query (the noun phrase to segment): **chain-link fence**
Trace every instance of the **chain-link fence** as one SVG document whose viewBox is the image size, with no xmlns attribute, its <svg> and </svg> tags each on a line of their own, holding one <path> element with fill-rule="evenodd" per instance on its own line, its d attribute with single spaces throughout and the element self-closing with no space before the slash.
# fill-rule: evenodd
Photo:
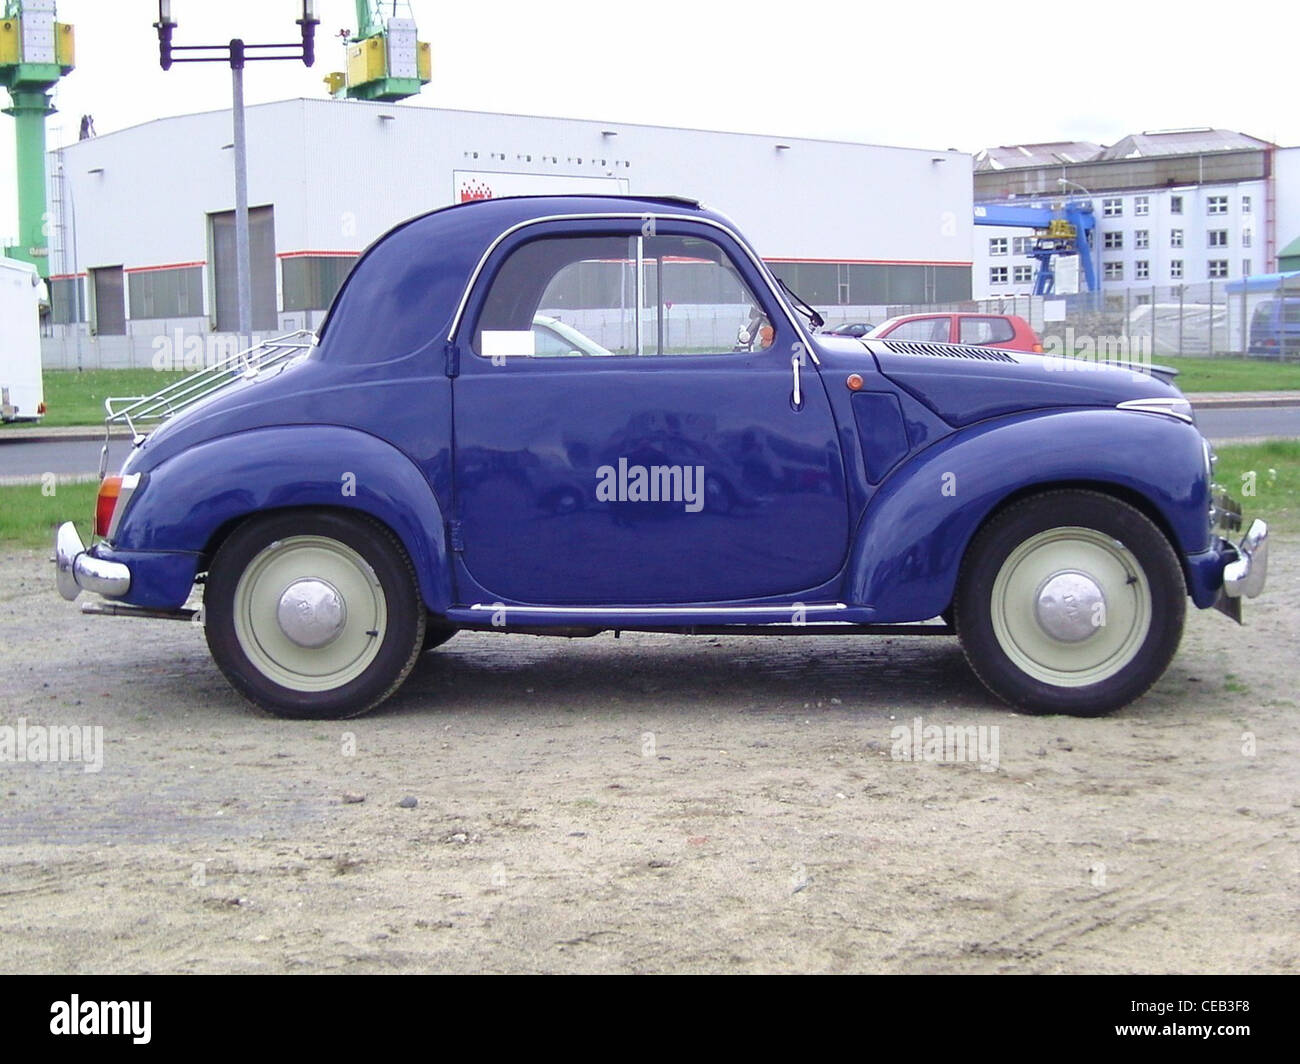
<svg viewBox="0 0 1300 1064">
<path fill-rule="evenodd" d="M 952 303 L 833 307 L 822 310 L 830 329 L 841 323 L 866 322 L 877 324 L 896 315 L 953 312 L 1017 315 L 1029 322 L 1042 339 L 1046 353 L 1101 357 L 1249 357 L 1300 360 L 1300 274 L 1181 285 L 1150 285 L 1063 296 L 1009 296 Z"/>
</svg>

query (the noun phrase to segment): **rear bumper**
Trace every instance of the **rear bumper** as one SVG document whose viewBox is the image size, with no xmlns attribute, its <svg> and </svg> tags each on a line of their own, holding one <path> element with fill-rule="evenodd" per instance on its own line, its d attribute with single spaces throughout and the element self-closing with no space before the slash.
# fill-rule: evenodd
<svg viewBox="0 0 1300 1064">
<path fill-rule="evenodd" d="M 108 598 L 122 598 L 131 589 L 131 571 L 124 563 L 97 557 L 86 549 L 73 523 L 65 522 L 56 530 L 53 561 L 56 567 L 56 583 L 61 596 L 70 601 L 75 600 L 82 590 L 93 592 Z"/>
</svg>

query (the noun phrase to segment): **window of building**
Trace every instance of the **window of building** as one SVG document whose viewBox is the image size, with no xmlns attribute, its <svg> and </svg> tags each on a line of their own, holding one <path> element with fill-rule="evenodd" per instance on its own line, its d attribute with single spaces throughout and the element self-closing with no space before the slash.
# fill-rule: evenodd
<svg viewBox="0 0 1300 1064">
<path fill-rule="evenodd" d="M 1176 248 L 1180 248 L 1184 246 L 1183 233 L 1183 229 L 1172 229 L 1170 232 L 1170 247 Z"/>
<path fill-rule="evenodd" d="M 1123 249 L 1123 231 L 1106 231 L 1103 235 L 1103 249 L 1112 250 L 1119 250 Z"/>
<path fill-rule="evenodd" d="M 1005 266 L 996 266 L 990 268 L 989 275 L 989 280 L 992 285 L 1006 284 L 1008 279 L 1008 268 Z"/>
<path fill-rule="evenodd" d="M 1207 214 L 1212 215 L 1223 215 L 1228 213 L 1228 197 L 1225 195 L 1214 195 L 1207 197 L 1206 203 L 1207 207 Z"/>
<path fill-rule="evenodd" d="M 1122 281 L 1124 277 L 1124 266 L 1123 262 L 1108 261 L 1103 263 L 1103 279 L 1107 281 Z"/>
<path fill-rule="evenodd" d="M 1183 195 L 1171 195 L 1169 201 L 1171 214 L 1183 214 Z"/>
<path fill-rule="evenodd" d="M 1033 249 L 1034 243 L 1034 237 L 1021 236 L 1012 238 L 1012 254 L 1021 256 L 1030 254 Z"/>
<path fill-rule="evenodd" d="M 1102 213 L 1104 217 L 1118 217 L 1123 215 L 1123 203 L 1122 199 L 1116 198 L 1107 198 L 1102 200 Z"/>
<path fill-rule="evenodd" d="M 1224 247 L 1228 246 L 1228 230 L 1207 230 L 1208 247 Z"/>
<path fill-rule="evenodd" d="M 1032 283 L 1034 267 L 1031 265 L 1017 265 L 1013 267 L 1013 283 L 1019 285 Z"/>
<path fill-rule="evenodd" d="M 743 329 L 755 351 L 774 343 L 772 325 L 722 247 L 700 237 L 612 235 L 555 236 L 536 239 L 517 247 L 497 270 L 475 325 L 471 347 L 485 358 L 567 356 L 666 356 L 732 352 Z M 574 314 L 573 307 L 596 313 Z"/>
<path fill-rule="evenodd" d="M 1008 241 L 1006 237 L 989 238 L 989 254 L 993 256 L 1007 255 L 1008 245 Z"/>
<path fill-rule="evenodd" d="M 339 256 L 295 255 L 281 260 L 283 306 L 286 311 L 327 309 L 356 261 L 356 255 Z"/>
<path fill-rule="evenodd" d="M 1208 263 L 1208 276 L 1211 278 L 1224 278 L 1228 277 L 1228 260 L 1210 260 Z"/>
<path fill-rule="evenodd" d="M 1134 247 L 1137 249 L 1144 249 L 1149 247 L 1149 230 L 1143 229 L 1134 231 Z"/>
<path fill-rule="evenodd" d="M 1150 275 L 1149 264 L 1149 260 L 1135 260 L 1134 276 L 1136 280 L 1148 280 Z"/>
<path fill-rule="evenodd" d="M 51 323 L 61 325 L 86 321 L 86 312 L 83 277 L 60 277 L 50 279 L 49 283 L 51 302 Z"/>
<path fill-rule="evenodd" d="M 130 315 L 132 319 L 154 319 L 201 316 L 203 312 L 202 297 L 203 267 L 186 267 L 174 269 L 149 269 L 128 271 L 128 286 Z"/>
<path fill-rule="evenodd" d="M 1241 236 L 1241 244 L 1243 248 L 1249 248 L 1253 246 L 1253 230 L 1248 228 L 1243 230 Z"/>
<path fill-rule="evenodd" d="M 1170 279 L 1181 279 L 1183 276 L 1183 260 L 1179 259 L 1175 259 L 1170 261 Z"/>
<path fill-rule="evenodd" d="M 1248 214 L 1252 213 L 1252 197 L 1249 195 L 1243 195 L 1241 198 L 1241 212 L 1244 214 Z"/>
<path fill-rule="evenodd" d="M 1147 216 L 1149 213 L 1149 196 L 1137 196 L 1134 201 L 1134 214 L 1137 216 Z"/>
<path fill-rule="evenodd" d="M 1253 271 L 1252 260 L 1248 259 L 1242 259 L 1242 277 L 1250 277 Z"/>
</svg>

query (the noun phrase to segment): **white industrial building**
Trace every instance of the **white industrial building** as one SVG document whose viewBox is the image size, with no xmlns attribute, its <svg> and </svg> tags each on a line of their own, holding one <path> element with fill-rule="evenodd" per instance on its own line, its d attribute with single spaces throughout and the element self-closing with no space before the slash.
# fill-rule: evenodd
<svg viewBox="0 0 1300 1064">
<path fill-rule="evenodd" d="M 1108 147 L 1080 141 L 989 148 L 975 156 L 974 203 L 1054 207 L 1067 199 L 1091 201 L 1097 225 L 1092 253 L 1101 292 L 1137 303 L 1164 299 L 1185 286 L 1217 287 L 1220 300 L 1228 282 L 1277 271 L 1280 250 L 1300 236 L 1300 148 L 1281 148 L 1247 135 L 1224 130 L 1198 129 L 1133 134 Z M 1033 291 L 1036 263 L 1029 254 L 1035 238 L 1031 229 L 981 225 L 974 230 L 972 288 L 977 300 L 1027 296 Z M 1057 293 L 1076 290 L 1067 282 Z"/>
<path fill-rule="evenodd" d="M 972 158 L 965 153 L 577 120 L 469 112 L 353 101 L 299 99 L 252 106 L 247 112 L 254 329 L 262 335 L 316 325 L 356 255 L 389 227 L 411 216 L 469 198 L 534 193 L 607 192 L 690 195 L 728 214 L 788 283 L 833 321 L 851 319 L 858 308 L 962 300 L 971 298 Z M 162 119 L 69 145 L 51 154 L 51 314 L 45 326 L 45 367 L 149 365 L 160 339 L 234 331 L 237 322 L 233 256 L 233 151 L 229 110 Z"/>
</svg>

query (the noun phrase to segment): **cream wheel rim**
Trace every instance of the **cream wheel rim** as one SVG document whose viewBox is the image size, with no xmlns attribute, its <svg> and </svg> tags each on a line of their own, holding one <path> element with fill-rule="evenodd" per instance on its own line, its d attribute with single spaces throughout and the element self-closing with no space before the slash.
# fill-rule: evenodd
<svg viewBox="0 0 1300 1064">
<path fill-rule="evenodd" d="M 992 629 L 1001 648 L 1017 667 L 1035 680 L 1058 687 L 1078 687 L 1099 683 L 1117 674 L 1137 656 L 1150 629 L 1152 617 L 1152 593 L 1144 571 L 1131 551 L 1116 539 L 1096 530 L 1082 527 L 1061 527 L 1033 535 L 1018 546 L 1001 566 L 991 592 Z"/>
<path fill-rule="evenodd" d="M 387 605 L 383 589 L 373 569 L 358 552 L 340 541 L 320 536 L 294 536 L 274 542 L 258 553 L 244 570 L 234 590 L 234 628 L 240 647 L 257 670 L 275 683 L 292 690 L 312 693 L 337 689 L 363 675 L 378 655 L 386 629 Z"/>
</svg>

